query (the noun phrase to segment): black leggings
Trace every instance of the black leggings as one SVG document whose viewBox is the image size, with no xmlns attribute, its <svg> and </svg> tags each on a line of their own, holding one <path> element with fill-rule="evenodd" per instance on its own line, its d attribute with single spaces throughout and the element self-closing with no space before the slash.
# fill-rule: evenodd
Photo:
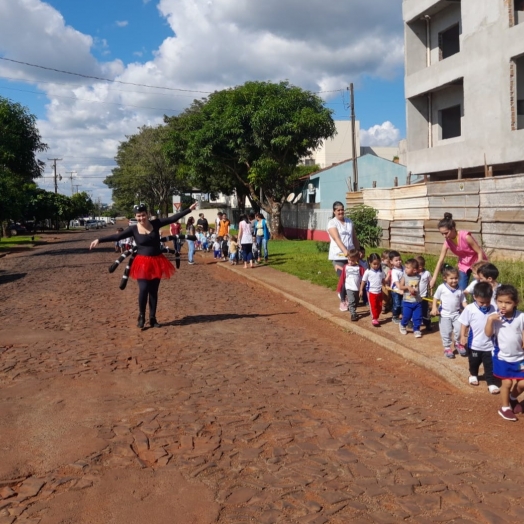
<svg viewBox="0 0 524 524">
<path fill-rule="evenodd" d="M 146 307 L 149 298 L 149 310 L 150 318 L 156 318 L 156 313 L 158 298 L 158 292 L 160 283 L 160 279 L 144 280 L 146 279 L 138 279 L 139 293 L 138 304 L 139 302 L 139 311 L 141 315 L 145 315 Z"/>
<path fill-rule="evenodd" d="M 493 373 L 493 368 L 492 355 L 490 351 L 482 351 L 468 350 L 469 369 L 470 375 L 474 376 L 478 376 L 480 365 L 482 364 L 484 368 L 484 376 L 488 386 L 495 384 Z"/>
</svg>

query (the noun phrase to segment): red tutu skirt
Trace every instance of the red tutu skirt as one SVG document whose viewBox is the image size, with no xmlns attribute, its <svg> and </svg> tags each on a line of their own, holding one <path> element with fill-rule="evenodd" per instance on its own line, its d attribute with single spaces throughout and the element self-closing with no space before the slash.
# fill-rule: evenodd
<svg viewBox="0 0 524 524">
<path fill-rule="evenodd" d="M 162 254 L 155 256 L 136 255 L 130 269 L 129 276 L 134 279 L 143 279 L 148 280 L 168 278 L 169 279 L 175 272 L 175 268 L 171 262 Z"/>
</svg>

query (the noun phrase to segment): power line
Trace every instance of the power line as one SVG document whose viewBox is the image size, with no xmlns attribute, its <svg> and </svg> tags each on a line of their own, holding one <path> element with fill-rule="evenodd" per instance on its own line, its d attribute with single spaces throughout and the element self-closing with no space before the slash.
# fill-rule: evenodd
<svg viewBox="0 0 524 524">
<path fill-rule="evenodd" d="M 158 89 L 162 89 L 172 91 L 187 92 L 191 92 L 205 94 L 211 94 L 212 92 L 194 90 L 188 89 L 174 88 L 159 86 L 128 82 L 100 77 L 62 70 L 16 60 L 4 57 L 0 57 L 1 60 L 37 68 L 85 78 L 113 83 Z"/>
<path fill-rule="evenodd" d="M 63 95 L 48 95 L 46 92 L 45 96 L 52 98 L 62 98 L 75 100 L 80 101 L 84 101 L 108 105 L 116 105 L 122 107 L 127 107 L 148 109 L 160 111 L 166 111 L 175 112 L 180 111 L 173 109 L 159 108 L 143 106 L 139 106 L 127 104 L 123 104 L 111 102 L 104 102 L 97 100 L 93 100 L 74 97 Z M 41 95 L 44 94 L 36 91 L 26 90 L 17 88 L 13 88 L 2 86 L 0 86 L 0 89 L 4 89 L 17 91 L 24 92 Z"/>
<path fill-rule="evenodd" d="M 7 58 L 5 57 L 0 57 L 1 60 L 37 68 L 84 78 L 91 79 L 113 83 L 116 83 L 124 85 L 130 85 L 138 87 L 143 87 L 155 89 L 172 91 L 205 94 L 212 94 L 212 91 L 205 91 L 189 89 L 175 88 L 128 82 L 89 75 L 68 71 L 30 63 Z M 334 90 L 326 90 L 313 92 L 316 94 L 340 92 L 346 89 L 341 88 Z"/>
<path fill-rule="evenodd" d="M 115 92 L 128 93 L 149 95 L 152 93 L 148 92 L 131 90 L 115 89 L 109 89 L 108 87 L 108 92 Z M 64 82 L 50 81 L 36 80 L 34 83 L 41 84 L 62 85 L 70 87 L 73 84 Z M 155 96 L 181 97 L 192 98 L 192 95 L 177 94 L 171 93 L 156 93 Z M 19 78 L 11 77 L 3 75 L 0 75 L 0 78 L 20 82 L 26 82 L 33 83 Z"/>
</svg>

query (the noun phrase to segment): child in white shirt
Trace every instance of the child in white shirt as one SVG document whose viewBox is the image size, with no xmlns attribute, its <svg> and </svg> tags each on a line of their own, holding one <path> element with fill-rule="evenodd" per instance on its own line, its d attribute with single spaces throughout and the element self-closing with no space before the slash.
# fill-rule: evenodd
<svg viewBox="0 0 524 524">
<path fill-rule="evenodd" d="M 524 412 L 522 406 L 518 401 L 518 397 L 524 392 L 524 352 L 523 347 L 524 314 L 516 309 L 518 305 L 518 293 L 515 287 L 508 285 L 503 285 L 498 288 L 496 297 L 498 312 L 490 315 L 487 319 L 485 330 L 485 335 L 492 338 L 494 343 L 493 362 L 493 375 L 502 380 L 501 397 L 501 407 L 498 412 L 501 417 L 510 421 L 517 421 L 515 414 Z"/>
<path fill-rule="evenodd" d="M 400 315 L 402 311 L 403 292 L 399 289 L 399 285 L 404 273 L 404 269 L 400 254 L 396 251 L 389 251 L 389 259 L 391 267 L 390 280 L 391 278 L 392 300 L 392 322 L 396 324 L 400 324 Z"/>
<path fill-rule="evenodd" d="M 368 259 L 369 269 L 366 269 L 362 278 L 360 289 L 361 297 L 366 289 L 372 317 L 372 325 L 376 327 L 380 325 L 379 321 L 379 317 L 382 310 L 382 287 L 385 282 L 385 276 L 382 270 L 381 263 L 381 259 L 379 255 L 373 252 Z"/>
<path fill-rule="evenodd" d="M 499 276 L 499 272 L 498 268 L 494 265 L 490 263 L 484 263 L 479 269 L 478 267 L 477 273 L 479 282 L 486 282 L 490 284 L 492 288 L 493 293 L 492 297 L 491 302 L 495 309 L 497 308 L 496 300 L 496 296 L 497 290 L 500 285 L 497 281 Z"/>
<path fill-rule="evenodd" d="M 221 245 L 222 237 L 216 237 L 213 243 L 213 247 L 214 259 L 221 259 L 222 254 L 221 249 Z"/>
<path fill-rule="evenodd" d="M 469 351 L 468 353 L 469 369 L 470 375 L 468 380 L 470 385 L 479 386 L 478 374 L 481 363 L 484 368 L 484 375 L 488 385 L 488 389 L 491 394 L 497 394 L 501 391 L 495 384 L 493 373 L 493 366 L 492 353 L 494 349 L 493 342 L 485 333 L 485 329 L 488 316 L 496 311 L 491 302 L 493 291 L 488 282 L 479 282 L 473 290 L 474 302 L 466 307 L 459 317 L 459 323 L 461 324 L 460 343 L 465 346 L 467 343 Z"/>
<path fill-rule="evenodd" d="M 350 312 L 352 321 L 358 320 L 356 309 L 359 299 L 362 276 L 362 270 L 358 260 L 360 260 L 359 251 L 355 249 L 351 249 L 348 253 L 348 264 L 344 266 L 345 276 L 345 284 L 346 294 L 348 301 L 348 308 Z"/>
<path fill-rule="evenodd" d="M 421 256 L 417 256 L 416 259 L 419 264 L 420 286 L 419 292 L 422 299 L 422 308 L 423 324 L 427 332 L 432 331 L 431 316 L 429 313 L 429 301 L 427 300 L 432 294 L 432 290 L 430 284 L 432 276 L 430 272 L 425 267 L 425 258 Z"/>
<path fill-rule="evenodd" d="M 466 349 L 460 342 L 460 327 L 459 318 L 461 310 L 467 306 L 463 292 L 458 288 L 459 276 L 458 270 L 454 268 L 448 267 L 442 272 L 444 283 L 439 286 L 434 294 L 431 313 L 434 316 L 438 315 L 440 310 L 440 318 L 439 327 L 444 349 L 444 356 L 451 359 L 455 358 L 454 352 L 451 348 L 452 340 L 452 333 L 454 337 L 455 348 L 461 356 L 466 357 L 467 353 Z M 437 310 L 437 303 L 440 299 L 441 304 L 439 310 Z"/>
<path fill-rule="evenodd" d="M 487 263 L 486 259 L 481 261 L 479 261 L 472 265 L 471 269 L 473 278 L 472 282 L 468 285 L 464 291 L 467 300 L 468 299 L 470 295 L 472 297 L 473 293 L 473 290 L 475 286 L 479 281 L 478 274 L 478 269 L 483 265 Z"/>
</svg>

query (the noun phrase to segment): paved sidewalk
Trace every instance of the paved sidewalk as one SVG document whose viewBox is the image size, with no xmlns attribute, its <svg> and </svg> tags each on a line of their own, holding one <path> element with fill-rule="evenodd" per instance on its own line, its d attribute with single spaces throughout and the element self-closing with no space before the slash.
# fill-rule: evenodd
<svg viewBox="0 0 524 524">
<path fill-rule="evenodd" d="M 357 309 L 360 319 L 356 322 L 350 321 L 349 314 L 338 310 L 338 301 L 335 292 L 264 265 L 257 266 L 253 269 L 244 270 L 242 265 L 233 266 L 228 263 L 220 263 L 219 267 L 232 271 L 273 291 L 300 304 L 321 317 L 361 336 L 386 349 L 435 373 L 457 388 L 471 392 L 475 389 L 467 384 L 468 372 L 468 360 L 457 355 L 454 360 L 443 357 L 443 349 L 437 323 L 434 326 L 434 331 L 425 335 L 420 339 L 415 339 L 411 332 L 404 336 L 399 333 L 398 325 L 391 323 L 391 314 L 381 315 L 381 326 L 377 328 L 371 325 L 368 307 L 361 306 Z M 483 381 L 479 390 L 484 394 Z"/>
</svg>

